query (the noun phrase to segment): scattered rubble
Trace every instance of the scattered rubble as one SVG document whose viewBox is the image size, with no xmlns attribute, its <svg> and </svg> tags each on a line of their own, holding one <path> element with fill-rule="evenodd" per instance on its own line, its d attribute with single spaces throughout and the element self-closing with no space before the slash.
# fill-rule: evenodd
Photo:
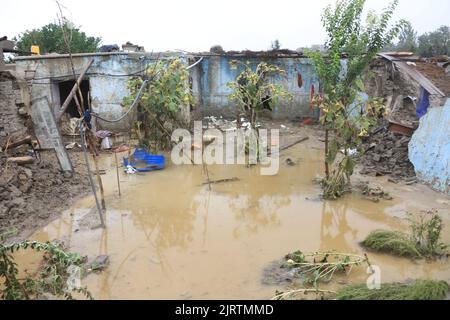
<svg viewBox="0 0 450 320">
<path fill-rule="evenodd" d="M 364 154 L 360 158 L 360 162 L 362 166 L 361 174 L 372 176 L 391 176 L 391 181 L 396 183 L 402 181 L 409 183 L 414 183 L 417 181 L 413 165 L 410 163 L 408 155 L 408 145 L 411 137 L 389 131 L 386 124 L 376 129 L 368 138 L 363 145 Z"/>
<path fill-rule="evenodd" d="M 63 173 L 59 168 L 56 157 L 53 153 L 41 152 L 41 161 L 36 161 L 32 164 L 27 164 L 22 166 L 12 162 L 7 162 L 6 154 L 0 154 L 0 232 L 15 229 L 19 232 L 34 228 L 45 223 L 47 219 L 60 213 L 65 206 L 69 206 L 72 200 L 85 195 L 89 192 L 89 184 L 81 153 L 72 153 L 72 162 L 77 171 L 72 175 Z"/>
<path fill-rule="evenodd" d="M 389 193 L 384 190 L 381 186 L 377 185 L 370 184 L 367 182 L 362 181 L 355 185 L 355 186 L 362 194 L 362 195 L 366 197 L 366 199 L 376 203 L 380 202 L 382 200 L 392 200 L 393 198 Z"/>
</svg>

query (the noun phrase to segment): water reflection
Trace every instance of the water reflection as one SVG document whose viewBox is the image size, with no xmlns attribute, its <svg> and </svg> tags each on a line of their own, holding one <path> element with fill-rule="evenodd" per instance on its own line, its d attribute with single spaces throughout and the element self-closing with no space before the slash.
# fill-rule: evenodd
<svg viewBox="0 0 450 320">
<path fill-rule="evenodd" d="M 211 192 L 203 183 L 207 181 L 201 166 L 169 167 L 165 170 L 145 175 L 121 176 L 123 196 L 118 198 L 114 171 L 104 176 L 107 199 L 107 229 L 90 229 L 90 217 L 96 217 L 95 204 L 92 198 L 84 199 L 62 217 L 35 234 L 33 238 L 43 241 L 57 238 L 66 240 L 72 250 L 94 257 L 101 254 L 109 255 L 112 263 L 103 273 L 87 277 L 86 283 L 97 298 L 173 298 L 259 299 L 271 297 L 275 289 L 261 285 L 261 272 L 267 264 L 293 250 L 314 251 L 336 250 L 344 252 L 360 252 L 359 242 L 371 231 L 377 228 L 399 229 L 404 224 L 387 213 L 405 199 L 374 204 L 357 196 L 350 196 L 338 201 L 318 201 L 319 187 L 311 181 L 322 169 L 322 162 L 317 160 L 321 152 L 300 145 L 283 156 L 280 173 L 273 177 L 260 177 L 258 168 L 247 168 L 243 166 L 209 166 L 211 180 L 239 177 L 240 181 L 213 185 Z M 449 264 L 421 266 L 376 255 L 373 261 L 383 267 L 383 276 L 400 280 L 409 276 L 431 274 L 434 270 L 440 278 L 449 277 Z M 282 164 L 287 156 L 298 165 L 291 167 Z"/>
</svg>

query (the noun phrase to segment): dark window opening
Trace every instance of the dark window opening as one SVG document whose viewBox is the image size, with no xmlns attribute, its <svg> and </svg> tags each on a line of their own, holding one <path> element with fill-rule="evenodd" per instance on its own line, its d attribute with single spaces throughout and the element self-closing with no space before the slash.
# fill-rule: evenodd
<svg viewBox="0 0 450 320">
<path fill-rule="evenodd" d="M 75 80 L 68 80 L 70 81 L 65 81 L 58 83 L 60 97 L 61 105 L 62 105 L 70 93 L 72 89 L 75 84 Z M 83 106 L 85 110 L 89 109 L 90 100 L 89 89 L 89 80 L 82 80 L 80 87 L 82 93 L 83 99 Z M 69 105 L 66 110 L 66 113 L 69 114 L 70 118 L 80 118 L 80 115 L 78 111 L 77 106 L 74 99 L 72 99 Z"/>
</svg>

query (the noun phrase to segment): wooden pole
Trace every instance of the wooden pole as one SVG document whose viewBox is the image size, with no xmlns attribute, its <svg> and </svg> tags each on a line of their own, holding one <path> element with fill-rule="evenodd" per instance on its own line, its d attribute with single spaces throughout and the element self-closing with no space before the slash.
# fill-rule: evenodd
<svg viewBox="0 0 450 320">
<path fill-rule="evenodd" d="M 118 152 L 114 152 L 115 156 L 116 166 L 117 182 L 118 185 L 119 197 L 121 197 L 120 179 L 119 172 L 119 167 L 117 153 Z"/>
<path fill-rule="evenodd" d="M 90 59 L 86 66 L 84 67 L 77 80 L 71 91 L 63 104 L 60 109 L 57 115 L 56 116 L 56 120 L 59 121 L 62 115 L 63 115 L 70 103 L 78 89 L 80 85 L 83 78 L 93 62 L 93 59 Z"/>
<path fill-rule="evenodd" d="M 103 210 L 106 210 L 106 205 L 105 201 L 104 190 L 102 180 L 99 171 L 97 156 L 96 156 L 94 152 L 93 156 L 96 174 L 98 185 L 99 183 L 99 187 L 101 198 L 101 203 Z"/>
<path fill-rule="evenodd" d="M 330 171 L 329 164 L 327 160 L 329 149 L 329 131 L 327 128 L 325 131 L 325 162 L 324 160 L 325 168 L 325 175 L 327 180 L 329 179 L 330 175 Z"/>
<path fill-rule="evenodd" d="M 86 136 L 88 144 L 88 145 L 92 153 L 95 169 L 95 173 L 99 187 L 101 198 L 101 203 L 102 207 L 106 212 L 106 206 L 105 201 L 103 184 L 99 170 L 97 156 L 97 150 L 95 146 L 93 135 L 94 135 L 92 131 L 87 129 Z"/>
</svg>

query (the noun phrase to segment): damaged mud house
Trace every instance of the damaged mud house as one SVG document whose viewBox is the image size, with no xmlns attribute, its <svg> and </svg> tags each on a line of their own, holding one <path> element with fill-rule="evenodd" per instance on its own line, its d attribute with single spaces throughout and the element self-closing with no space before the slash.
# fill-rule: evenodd
<svg viewBox="0 0 450 320">
<path fill-rule="evenodd" d="M 15 220 L 11 217 L 33 212 L 32 201 L 43 201 L 38 194 L 47 193 L 50 200 L 53 189 L 65 189 L 73 197 L 87 187 L 86 174 L 76 171 L 73 177 L 70 173 L 74 171 L 73 163 L 82 161 L 70 155 L 66 149 L 79 134 L 79 116 L 75 102 L 71 100 L 63 112 L 61 107 L 73 90 L 75 82 L 71 69 L 69 55 L 49 55 L 16 57 L 14 65 L 1 65 L 0 84 L 1 105 L 0 130 L 1 161 L 3 173 L 1 191 L 0 219 L 9 220 L 11 226 Z M 441 192 L 450 193 L 450 144 L 449 140 L 450 106 L 450 62 L 444 57 L 437 60 L 425 61 L 406 53 L 381 53 L 370 67 L 370 78 L 367 95 L 382 97 L 391 113 L 384 121 L 385 125 L 376 129 L 366 142 L 366 153 L 361 156 L 362 173 L 375 176 L 388 175 L 392 182 L 414 183 L 418 180 Z M 158 54 L 166 60 L 178 56 L 189 69 L 191 90 L 197 101 L 196 106 L 187 106 L 184 115 L 187 119 L 213 115 L 226 117 L 235 111 L 228 101 L 229 89 L 226 84 L 237 76 L 238 71 L 230 68 L 230 60 L 250 61 L 255 64 L 261 61 L 267 61 L 286 70 L 288 76 L 281 80 L 283 85 L 294 97 L 292 101 L 284 102 L 268 113 L 271 118 L 285 119 L 299 123 L 306 119 L 318 119 L 318 110 L 311 107 L 311 95 L 320 87 L 313 67 L 303 54 L 295 51 L 253 52 L 226 52 L 212 48 L 211 52 L 186 54 L 176 53 Z M 107 119 L 119 118 L 124 112 L 122 101 L 129 93 L 127 82 L 130 77 L 141 74 L 147 66 L 154 62 L 157 55 L 124 46 L 125 51 L 73 55 L 74 68 L 77 76 L 84 100 L 84 107 Z M 128 134 L 137 115 L 132 114 L 116 124 L 95 119 L 93 123 L 97 130 L 107 130 L 117 133 Z M 58 160 L 54 159 L 41 162 L 39 150 L 53 150 Z M 13 51 L 13 45 L 4 39 L 1 43 L 4 52 Z M 44 218 L 48 216 L 48 206 L 41 206 L 45 209 L 40 213 Z M 59 168 L 65 173 L 59 175 Z M 52 207 L 58 207 L 58 200 Z M 68 195 L 60 192 L 63 198 Z"/>
</svg>

